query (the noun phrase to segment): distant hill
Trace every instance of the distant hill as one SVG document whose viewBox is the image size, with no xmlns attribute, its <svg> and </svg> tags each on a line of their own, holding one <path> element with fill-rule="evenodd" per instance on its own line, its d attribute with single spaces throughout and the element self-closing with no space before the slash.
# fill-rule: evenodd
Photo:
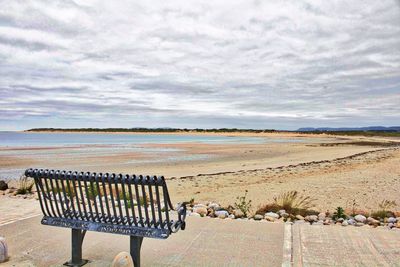
<svg viewBox="0 0 400 267">
<path fill-rule="evenodd" d="M 352 131 L 374 131 L 395 132 L 400 132 L 400 126 L 385 127 L 383 126 L 371 126 L 367 127 L 342 127 L 338 128 L 324 127 L 315 128 L 309 127 L 300 128 L 296 131 L 302 132 L 321 131 L 337 132 Z"/>
</svg>

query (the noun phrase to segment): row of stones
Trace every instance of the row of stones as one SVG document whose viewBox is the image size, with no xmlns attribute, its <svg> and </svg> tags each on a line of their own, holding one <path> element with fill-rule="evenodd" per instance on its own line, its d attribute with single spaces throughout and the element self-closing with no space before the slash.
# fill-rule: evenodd
<svg viewBox="0 0 400 267">
<path fill-rule="evenodd" d="M 370 225 L 375 227 L 382 226 L 389 228 L 400 228 L 400 218 L 390 217 L 380 220 L 359 214 L 355 216 L 349 216 L 347 219 L 341 218 L 334 219 L 324 212 L 322 212 L 317 215 L 311 215 L 305 216 L 297 215 L 293 216 L 289 214 L 284 210 L 276 212 L 269 211 L 264 214 L 256 214 L 248 218 L 241 210 L 230 207 L 226 208 L 222 208 L 218 203 L 209 203 L 207 204 L 196 204 L 196 205 L 187 207 L 189 216 L 206 217 L 225 219 L 237 219 L 254 220 L 258 221 L 265 220 L 271 222 L 279 221 L 283 222 L 306 223 L 317 225 L 330 225 L 335 224 L 345 226 L 349 225 L 358 226 Z"/>
</svg>

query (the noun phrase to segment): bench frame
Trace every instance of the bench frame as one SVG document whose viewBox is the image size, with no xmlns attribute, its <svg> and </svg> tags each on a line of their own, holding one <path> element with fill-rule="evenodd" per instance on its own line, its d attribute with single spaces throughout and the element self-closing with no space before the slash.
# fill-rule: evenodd
<svg viewBox="0 0 400 267">
<path fill-rule="evenodd" d="M 135 267 L 140 266 L 140 251 L 144 237 L 163 239 L 168 238 L 170 234 L 185 229 L 186 203 L 179 205 L 177 209 L 177 221 L 171 220 L 169 211 L 173 209 L 164 177 L 157 177 L 101 173 L 61 171 L 57 170 L 27 169 L 25 175 L 34 179 L 43 216 L 41 224 L 67 228 L 71 228 L 71 260 L 65 263 L 66 266 L 82 266 L 89 261 L 82 259 L 82 244 L 87 231 L 93 231 L 117 234 L 130 236 L 130 251 Z M 105 199 L 98 198 L 96 203 L 96 197 L 92 200 L 88 197 L 90 192 L 94 192 L 94 187 Z M 140 193 L 143 199 L 139 199 Z M 136 197 L 137 203 L 133 202 Z M 127 202 L 131 203 L 129 208 Z M 114 197 L 115 189 L 117 193 Z M 125 206 L 120 204 L 125 202 Z"/>
</svg>

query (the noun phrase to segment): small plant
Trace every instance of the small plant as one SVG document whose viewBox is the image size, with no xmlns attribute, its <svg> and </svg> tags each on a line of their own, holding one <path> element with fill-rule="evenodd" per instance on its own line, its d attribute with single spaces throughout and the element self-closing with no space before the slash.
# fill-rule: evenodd
<svg viewBox="0 0 400 267">
<path fill-rule="evenodd" d="M 91 181 L 88 188 L 88 198 L 92 200 L 96 198 L 99 194 L 97 187 L 96 187 Z"/>
<path fill-rule="evenodd" d="M 193 207 L 194 206 L 195 200 L 194 198 L 191 198 L 189 202 L 188 202 L 190 207 Z"/>
<path fill-rule="evenodd" d="M 245 190 L 245 192 L 244 196 L 239 196 L 236 198 L 238 202 L 235 202 L 234 206 L 235 208 L 240 210 L 244 215 L 246 217 L 247 217 L 250 211 L 252 204 L 251 205 L 251 200 L 248 200 L 246 199 L 247 197 L 248 190 Z"/>
<path fill-rule="evenodd" d="M 345 215 L 344 210 L 342 207 L 337 207 L 336 210 L 333 215 L 332 219 L 335 220 L 340 219 L 338 218 L 346 219 L 347 216 Z"/>
<path fill-rule="evenodd" d="M 314 200 L 310 198 L 312 197 L 307 196 L 303 196 L 298 193 L 300 192 L 294 191 L 287 191 L 289 192 L 281 193 L 278 197 L 274 197 L 274 204 L 289 213 L 293 213 L 293 214 L 300 210 L 308 210 L 314 206 L 313 203 Z"/>
<path fill-rule="evenodd" d="M 393 212 L 389 211 L 397 205 L 395 201 L 394 200 L 390 201 L 388 200 L 384 200 L 377 206 L 379 206 L 379 210 L 372 212 L 371 216 L 375 218 L 384 219 L 385 217 L 389 217 L 393 214 L 391 213 Z"/>
<path fill-rule="evenodd" d="M 16 194 L 24 195 L 26 194 L 30 194 L 32 193 L 32 189 L 34 184 L 34 181 L 25 176 L 21 176 L 19 180 L 19 186 L 16 192 Z"/>
</svg>

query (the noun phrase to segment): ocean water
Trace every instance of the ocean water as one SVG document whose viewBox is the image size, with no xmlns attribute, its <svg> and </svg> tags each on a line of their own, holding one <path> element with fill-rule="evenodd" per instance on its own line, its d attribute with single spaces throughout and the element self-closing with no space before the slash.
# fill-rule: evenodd
<svg viewBox="0 0 400 267">
<path fill-rule="evenodd" d="M 0 147 L 17 147 L 64 146 L 89 145 L 130 145 L 153 144 L 166 144 L 185 143 L 192 142 L 225 144 L 226 143 L 250 143 L 255 144 L 265 142 L 267 139 L 260 137 L 248 137 L 226 136 L 189 135 L 169 134 L 119 134 L 97 133 L 52 133 L 0 132 Z"/>
<path fill-rule="evenodd" d="M 104 155 L 105 156 L 117 156 L 123 154 L 132 155 L 137 154 L 144 155 L 144 157 L 134 158 L 136 157 L 127 158 L 119 163 L 120 165 L 135 166 L 142 164 L 152 163 L 207 160 L 216 156 L 212 154 L 194 154 L 179 148 L 174 147 L 156 146 L 160 144 L 197 143 L 212 144 L 237 144 L 241 143 L 252 144 L 288 142 L 302 142 L 305 140 L 299 139 L 256 137 L 193 135 L 165 134 L 123 134 L 91 133 L 36 133 L 14 132 L 0 132 L 0 158 L 33 159 L 45 162 L 46 167 L 52 167 L 52 163 L 59 161 L 76 162 L 77 165 L 67 166 L 71 168 L 79 168 L 83 165 L 89 167 L 94 167 L 87 164 L 86 159 Z M 12 167 L 5 165 L 0 167 L 0 178 L 11 179 L 17 179 L 23 173 L 24 169 L 33 166 L 24 166 Z M 102 162 L 100 167 L 113 167 L 115 163 Z M 46 149 L 35 149 L 43 146 Z M 146 144 L 153 144 L 147 147 Z"/>
</svg>

